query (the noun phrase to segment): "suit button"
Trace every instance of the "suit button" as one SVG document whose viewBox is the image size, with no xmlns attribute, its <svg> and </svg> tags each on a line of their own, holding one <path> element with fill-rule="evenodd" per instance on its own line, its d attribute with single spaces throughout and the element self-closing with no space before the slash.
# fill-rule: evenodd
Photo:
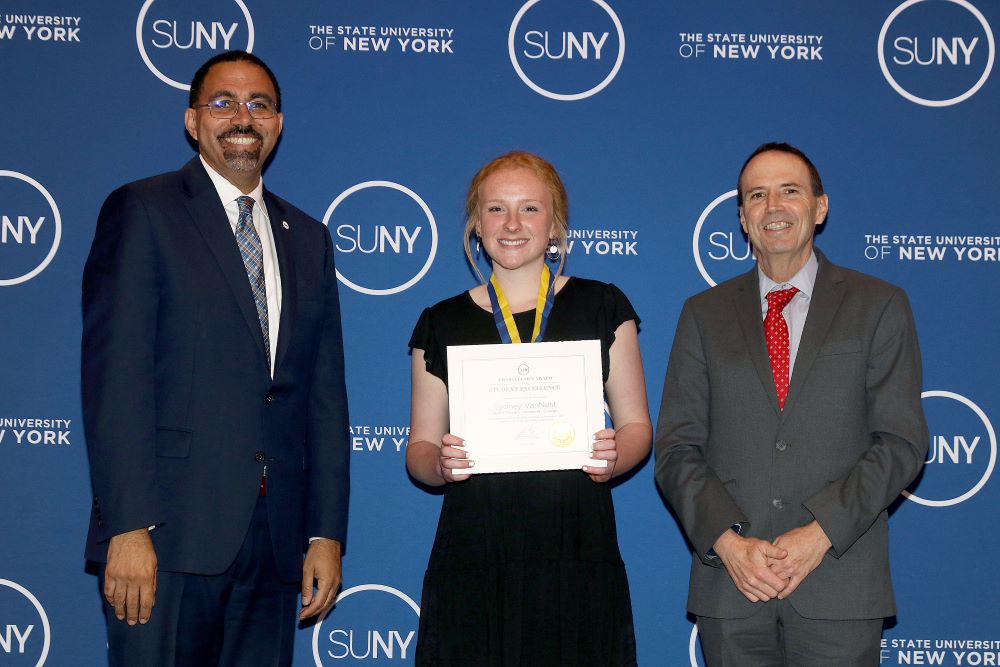
<svg viewBox="0 0 1000 667">
<path fill-rule="evenodd" d="M 259 463 L 264 461 L 265 457 L 265 452 L 261 451 L 257 451 L 254 456 L 254 460 Z"/>
<path fill-rule="evenodd" d="M 783 508 L 783 503 L 781 499 L 773 499 L 772 501 L 772 505 L 775 509 L 779 509 L 779 510 Z"/>
<path fill-rule="evenodd" d="M 270 403 L 274 402 L 274 398 L 273 394 L 269 393 L 265 396 L 265 402 Z"/>
<path fill-rule="evenodd" d="M 775 448 L 779 451 L 785 451 L 788 445 L 786 441 L 779 439 L 775 444 Z"/>
</svg>

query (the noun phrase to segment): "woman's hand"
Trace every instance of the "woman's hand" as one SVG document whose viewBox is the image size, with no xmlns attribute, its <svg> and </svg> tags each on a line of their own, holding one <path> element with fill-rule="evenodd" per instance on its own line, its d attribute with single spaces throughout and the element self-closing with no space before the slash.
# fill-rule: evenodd
<svg viewBox="0 0 1000 667">
<path fill-rule="evenodd" d="M 438 473 L 446 483 L 458 482 L 466 480 L 472 475 L 461 471 L 474 466 L 474 461 L 468 459 L 468 454 L 464 447 L 464 440 L 447 432 L 442 437 L 442 443 L 438 460 Z"/>
<path fill-rule="evenodd" d="M 592 459 L 607 461 L 607 466 L 603 468 L 586 465 L 581 469 L 588 474 L 594 482 L 603 483 L 611 479 L 614 473 L 615 466 L 618 460 L 618 451 L 615 437 L 616 433 L 615 429 L 607 428 L 594 434 L 595 441 L 593 448 Z"/>
</svg>

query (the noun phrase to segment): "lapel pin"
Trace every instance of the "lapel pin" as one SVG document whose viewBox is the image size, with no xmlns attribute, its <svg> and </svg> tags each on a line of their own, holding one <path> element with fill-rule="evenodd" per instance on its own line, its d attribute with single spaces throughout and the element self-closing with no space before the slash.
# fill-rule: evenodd
<svg viewBox="0 0 1000 667">
<path fill-rule="evenodd" d="M 286 230 L 288 230 L 290 228 L 288 223 L 286 222 L 288 221 L 282 221 L 282 227 Z"/>
</svg>

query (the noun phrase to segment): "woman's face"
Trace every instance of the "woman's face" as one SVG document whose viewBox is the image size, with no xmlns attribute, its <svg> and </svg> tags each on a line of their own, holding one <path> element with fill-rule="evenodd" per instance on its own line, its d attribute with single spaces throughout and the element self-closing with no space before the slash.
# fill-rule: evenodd
<svg viewBox="0 0 1000 667">
<path fill-rule="evenodd" d="M 483 246 L 496 267 L 512 270 L 544 263 L 544 254 L 554 230 L 552 197 L 544 182 L 529 168 L 512 168 L 496 172 L 487 178 L 480 187 L 479 222 L 477 231 L 482 239 Z"/>
</svg>

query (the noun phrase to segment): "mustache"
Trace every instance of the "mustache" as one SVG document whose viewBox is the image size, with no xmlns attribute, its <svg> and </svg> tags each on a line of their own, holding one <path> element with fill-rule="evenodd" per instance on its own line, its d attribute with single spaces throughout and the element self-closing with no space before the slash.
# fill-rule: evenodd
<svg viewBox="0 0 1000 667">
<path fill-rule="evenodd" d="M 222 134 L 218 135 L 218 139 L 226 139 L 232 137 L 244 135 L 248 135 L 252 136 L 258 140 L 262 140 L 262 135 L 255 129 L 251 126 L 247 125 L 235 125 Z"/>
</svg>

